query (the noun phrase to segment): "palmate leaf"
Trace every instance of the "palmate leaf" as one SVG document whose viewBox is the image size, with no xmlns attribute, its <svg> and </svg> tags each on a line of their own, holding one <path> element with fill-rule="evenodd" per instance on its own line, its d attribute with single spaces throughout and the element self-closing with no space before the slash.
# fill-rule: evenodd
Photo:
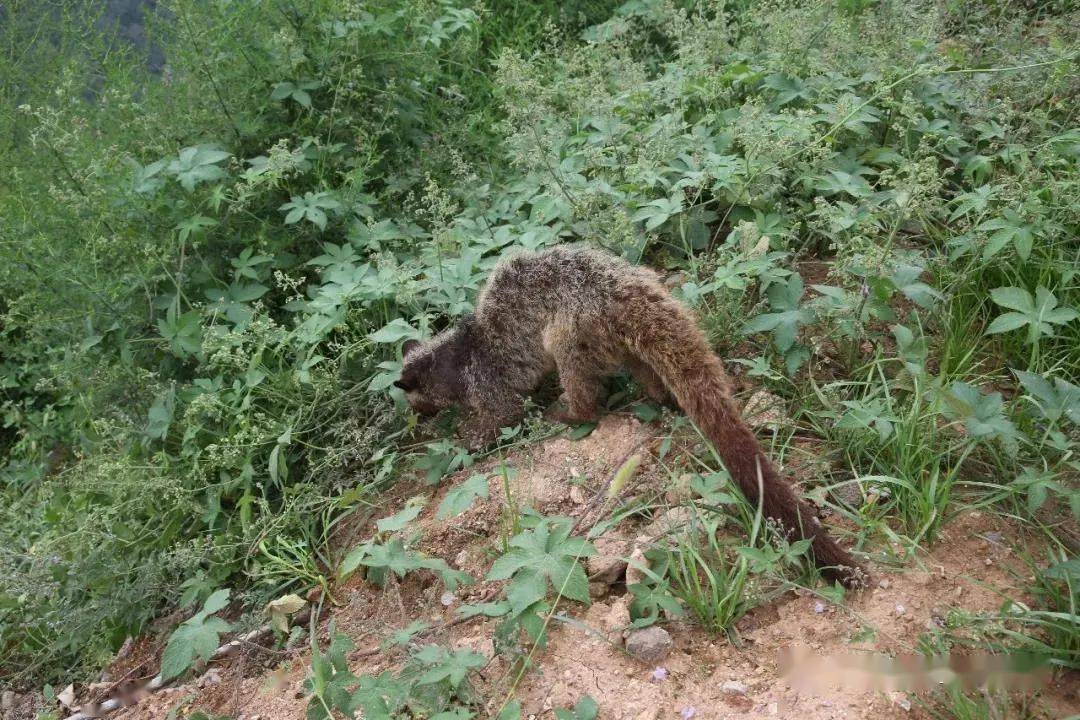
<svg viewBox="0 0 1080 720">
<path fill-rule="evenodd" d="M 476 497 L 489 498 L 487 475 L 473 475 L 456 487 L 448 491 L 437 511 L 436 516 L 440 520 L 459 515 L 467 510 L 472 504 Z"/>
<path fill-rule="evenodd" d="M 179 358 L 184 359 L 199 354 L 202 346 L 202 335 L 201 314 L 196 311 L 191 311 L 181 314 L 177 313 L 175 304 L 171 304 L 164 319 L 158 318 L 157 325 L 159 333 L 169 344 L 171 352 Z"/>
<path fill-rule="evenodd" d="M 670 218 L 682 211 L 682 193 L 674 197 L 654 200 L 640 205 L 638 210 L 631 216 L 631 220 L 636 222 L 644 220 L 646 232 L 656 229 Z"/>
<path fill-rule="evenodd" d="M 1052 422 L 1058 422 L 1062 417 L 1066 417 L 1074 423 L 1080 424 L 1080 387 L 1059 378 L 1054 378 L 1052 383 L 1041 375 L 1026 371 L 1012 370 L 1034 401 L 1039 414 Z"/>
<path fill-rule="evenodd" d="M 814 94 L 809 87 L 799 78 L 780 73 L 775 73 L 766 77 L 763 83 L 764 86 L 776 91 L 777 95 L 774 101 L 775 107 L 781 107 L 797 100 L 810 100 Z"/>
<path fill-rule="evenodd" d="M 534 529 L 527 529 L 509 541 L 510 550 L 494 562 L 487 576 L 489 580 L 512 579 L 507 591 L 507 597 L 516 612 L 545 596 L 548 582 L 555 592 L 583 603 L 589 603 L 588 579 L 578 559 L 595 554 L 595 548 L 583 538 L 570 536 L 572 521 L 568 518 L 543 518 Z"/>
<path fill-rule="evenodd" d="M 213 181 L 225 177 L 225 172 L 217 165 L 231 156 L 228 152 L 219 149 L 212 145 L 201 145 L 183 148 L 179 153 L 178 157 L 170 162 L 167 168 L 168 172 L 173 174 L 184 189 L 191 193 L 197 184 Z"/>
<path fill-rule="evenodd" d="M 889 409 L 884 399 L 880 398 L 875 398 L 864 401 L 845 401 L 841 402 L 847 409 L 836 424 L 837 428 L 852 429 L 874 429 L 878 434 L 880 441 L 884 442 L 892 435 L 895 423 L 900 421 L 899 417 Z"/>
<path fill-rule="evenodd" d="M 183 220 L 173 228 L 179 231 L 179 238 L 181 242 L 186 242 L 192 234 L 199 235 L 204 229 L 218 225 L 217 220 L 201 215 L 196 215 Z"/>
<path fill-rule="evenodd" d="M 340 579 L 346 578 L 362 566 L 368 568 L 367 579 L 379 586 L 385 584 L 387 572 L 391 572 L 402 578 L 409 572 L 422 569 L 430 570 L 438 574 L 448 590 L 453 591 L 460 585 L 473 583 L 474 579 L 466 573 L 453 569 L 443 559 L 430 557 L 406 549 L 404 542 L 400 537 L 394 537 L 387 542 L 380 544 L 370 541 L 364 543 L 356 547 L 347 554 L 338 569 L 338 575 Z"/>
<path fill-rule="evenodd" d="M 1021 260 L 1027 260 L 1032 250 L 1035 236 L 1041 232 L 1038 226 L 1025 220 L 1019 213 L 1011 208 L 1003 208 L 1001 217 L 986 221 L 977 226 L 977 230 L 990 233 L 983 251 L 983 260 L 988 260 L 998 253 L 1011 242 Z"/>
<path fill-rule="evenodd" d="M 797 338 L 799 328 L 814 321 L 815 315 L 811 309 L 799 307 L 804 291 L 803 279 L 796 272 L 785 282 L 776 282 L 769 286 L 767 294 L 772 312 L 760 315 L 747 322 L 740 331 L 744 334 L 752 334 L 758 332 L 771 332 L 776 349 L 785 354 L 793 347 Z"/>
<path fill-rule="evenodd" d="M 921 375 L 925 369 L 927 359 L 929 355 L 929 349 L 925 337 L 921 335 L 916 336 L 912 330 L 902 325 L 893 325 L 891 329 L 896 340 L 898 357 L 903 361 L 908 371 L 915 375 Z"/>
<path fill-rule="evenodd" d="M 987 208 L 990 200 L 997 195 L 998 189 L 991 185 L 983 185 L 973 191 L 961 194 L 954 199 L 955 206 L 949 216 L 949 223 L 968 214 L 982 212 Z"/>
<path fill-rule="evenodd" d="M 1020 475 L 1010 484 L 1026 494 L 1028 514 L 1034 515 L 1045 503 L 1048 498 L 1050 490 L 1060 491 L 1061 486 L 1056 480 L 1056 475 L 1051 471 L 1037 471 L 1030 468 L 1024 468 Z"/>
<path fill-rule="evenodd" d="M 424 508 L 424 504 L 422 500 L 419 502 L 409 502 L 406 507 L 394 515 L 379 519 L 376 524 L 378 531 L 383 533 L 400 531 L 406 527 L 421 513 Z"/>
<path fill-rule="evenodd" d="M 1046 288 L 1038 286 L 1034 297 L 1026 290 L 1016 287 L 1002 287 L 991 290 L 991 297 L 997 305 L 1015 311 L 1005 313 L 994 319 L 986 330 L 986 335 L 1012 331 L 1028 326 L 1027 344 L 1037 343 L 1040 337 L 1054 335 L 1054 325 L 1064 325 L 1078 318 L 1078 312 L 1072 308 L 1058 307 L 1058 301 L 1055 295 Z"/>
<path fill-rule="evenodd" d="M 283 81 L 276 84 L 271 94 L 271 98 L 278 101 L 288 99 L 290 99 L 304 107 L 310 109 L 311 107 L 311 98 L 308 91 L 316 89 L 322 86 L 322 82 L 315 80 L 298 80 L 296 81 Z"/>
<path fill-rule="evenodd" d="M 362 676 L 357 687 L 352 693 L 349 706 L 351 711 L 361 710 L 365 720 L 392 720 L 396 711 L 408 700 L 409 688 L 405 682 L 394 677 L 391 671 L 385 671 L 376 677 Z"/>
<path fill-rule="evenodd" d="M 815 184 L 815 188 L 819 190 L 826 195 L 845 193 L 856 198 L 869 197 L 873 192 L 873 188 L 863 177 L 839 170 L 831 170 L 827 175 L 819 179 Z"/>
<path fill-rule="evenodd" d="M 221 634 L 230 630 L 232 625 L 211 615 L 221 610 L 228 604 L 229 591 L 224 589 L 212 593 L 204 603 L 201 611 L 178 627 L 170 637 L 163 654 L 161 670 L 162 679 L 167 681 L 182 674 L 192 667 L 197 660 L 208 661 L 219 646 Z"/>
<path fill-rule="evenodd" d="M 209 309 L 224 313 L 227 318 L 238 327 L 246 326 L 255 314 L 249 303 L 263 296 L 269 291 L 268 287 L 257 282 L 245 283 L 234 281 L 224 290 L 217 288 L 207 289 L 205 293 L 207 298 L 213 302 Z"/>
<path fill-rule="evenodd" d="M 283 204 L 278 208 L 283 211 L 288 211 L 285 218 L 285 224 L 294 224 L 304 219 L 315 225 L 321 230 L 325 230 L 327 222 L 327 211 L 334 211 L 341 208 L 341 203 L 333 192 L 329 191 L 307 192 L 302 196 L 292 196 L 291 201 Z"/>
<path fill-rule="evenodd" d="M 900 264 L 894 270 L 889 279 L 903 295 L 921 307 L 929 308 L 942 299 L 941 293 L 926 283 L 919 280 L 925 268 L 914 265 Z"/>
<path fill-rule="evenodd" d="M 978 389 L 962 381 L 954 381 L 944 393 L 945 406 L 944 414 L 951 419 L 961 421 L 971 438 L 983 440 L 999 439 L 1009 452 L 1015 452 L 1017 443 L 1017 432 L 1013 423 L 1004 415 L 1002 393 L 982 394 Z"/>
<path fill-rule="evenodd" d="M 482 667 L 487 664 L 487 660 L 481 655 L 469 649 L 461 649 L 450 652 L 443 648 L 436 645 L 429 645 L 414 654 L 413 658 L 423 664 L 431 667 L 417 679 L 417 684 L 424 685 L 448 680 L 450 687 L 455 689 L 460 685 L 471 670 Z"/>
</svg>

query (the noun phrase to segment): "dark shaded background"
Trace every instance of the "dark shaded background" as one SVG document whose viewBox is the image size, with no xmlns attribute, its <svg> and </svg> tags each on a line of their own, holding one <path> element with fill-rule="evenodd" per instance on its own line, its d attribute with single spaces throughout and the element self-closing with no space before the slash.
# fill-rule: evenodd
<svg viewBox="0 0 1080 720">
<path fill-rule="evenodd" d="M 103 13 L 98 23 L 102 28 L 115 30 L 119 39 L 129 43 L 148 59 L 150 69 L 158 73 L 164 65 L 165 59 L 161 48 L 151 42 L 147 35 L 145 17 L 157 11 L 157 0 L 86 0 L 89 10 Z"/>
</svg>

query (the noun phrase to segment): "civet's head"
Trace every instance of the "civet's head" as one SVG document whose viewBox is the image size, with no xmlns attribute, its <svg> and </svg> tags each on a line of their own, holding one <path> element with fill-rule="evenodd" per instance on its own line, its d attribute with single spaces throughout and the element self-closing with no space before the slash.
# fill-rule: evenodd
<svg viewBox="0 0 1080 720">
<path fill-rule="evenodd" d="M 468 319 L 424 342 L 409 340 L 403 345 L 403 366 L 400 379 L 393 384 L 404 391 L 411 408 L 421 416 L 431 416 L 446 408 L 464 403 L 465 397 L 465 386 L 464 371 L 470 355 L 471 323 Z"/>
</svg>

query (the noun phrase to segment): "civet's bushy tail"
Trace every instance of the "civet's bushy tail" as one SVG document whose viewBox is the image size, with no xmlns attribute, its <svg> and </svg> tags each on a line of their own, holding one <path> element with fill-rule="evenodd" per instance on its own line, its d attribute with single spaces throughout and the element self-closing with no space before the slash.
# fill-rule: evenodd
<svg viewBox="0 0 1080 720">
<path fill-rule="evenodd" d="M 811 539 L 815 561 L 829 579 L 839 580 L 848 587 L 861 587 L 866 576 L 850 554 L 836 543 L 821 525 L 812 507 L 797 496 L 789 483 L 779 475 L 752 432 L 743 421 L 732 397 L 730 382 L 720 362 L 688 310 L 676 300 L 650 283 L 633 285 L 637 287 L 627 287 L 620 306 L 626 310 L 616 322 L 627 348 L 653 369 L 673 394 L 681 407 L 715 446 L 732 477 L 750 502 L 761 506 L 764 516 L 775 520 L 794 537 Z"/>
</svg>

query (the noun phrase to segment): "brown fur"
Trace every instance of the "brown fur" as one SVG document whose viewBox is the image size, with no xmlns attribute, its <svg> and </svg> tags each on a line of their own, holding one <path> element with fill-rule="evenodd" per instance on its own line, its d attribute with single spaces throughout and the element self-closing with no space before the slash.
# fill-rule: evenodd
<svg viewBox="0 0 1080 720">
<path fill-rule="evenodd" d="M 570 423 L 596 419 L 602 378 L 626 367 L 653 398 L 661 402 L 672 396 L 712 443 L 745 496 L 794 536 L 811 539 L 815 559 L 829 577 L 856 587 L 865 577 L 853 558 L 824 531 L 814 512 L 777 473 L 733 402 L 729 379 L 690 311 L 667 292 L 654 272 L 598 251 L 561 247 L 546 252 L 517 254 L 500 262 L 481 293 L 475 313 L 426 343 L 407 343 L 400 387 L 405 389 L 412 408 L 427 415 L 454 404 L 471 411 L 461 431 L 473 444 L 492 440 L 499 428 L 516 424 L 523 416 L 523 401 L 549 371 L 557 370 L 563 391 L 559 418 Z"/>
</svg>

